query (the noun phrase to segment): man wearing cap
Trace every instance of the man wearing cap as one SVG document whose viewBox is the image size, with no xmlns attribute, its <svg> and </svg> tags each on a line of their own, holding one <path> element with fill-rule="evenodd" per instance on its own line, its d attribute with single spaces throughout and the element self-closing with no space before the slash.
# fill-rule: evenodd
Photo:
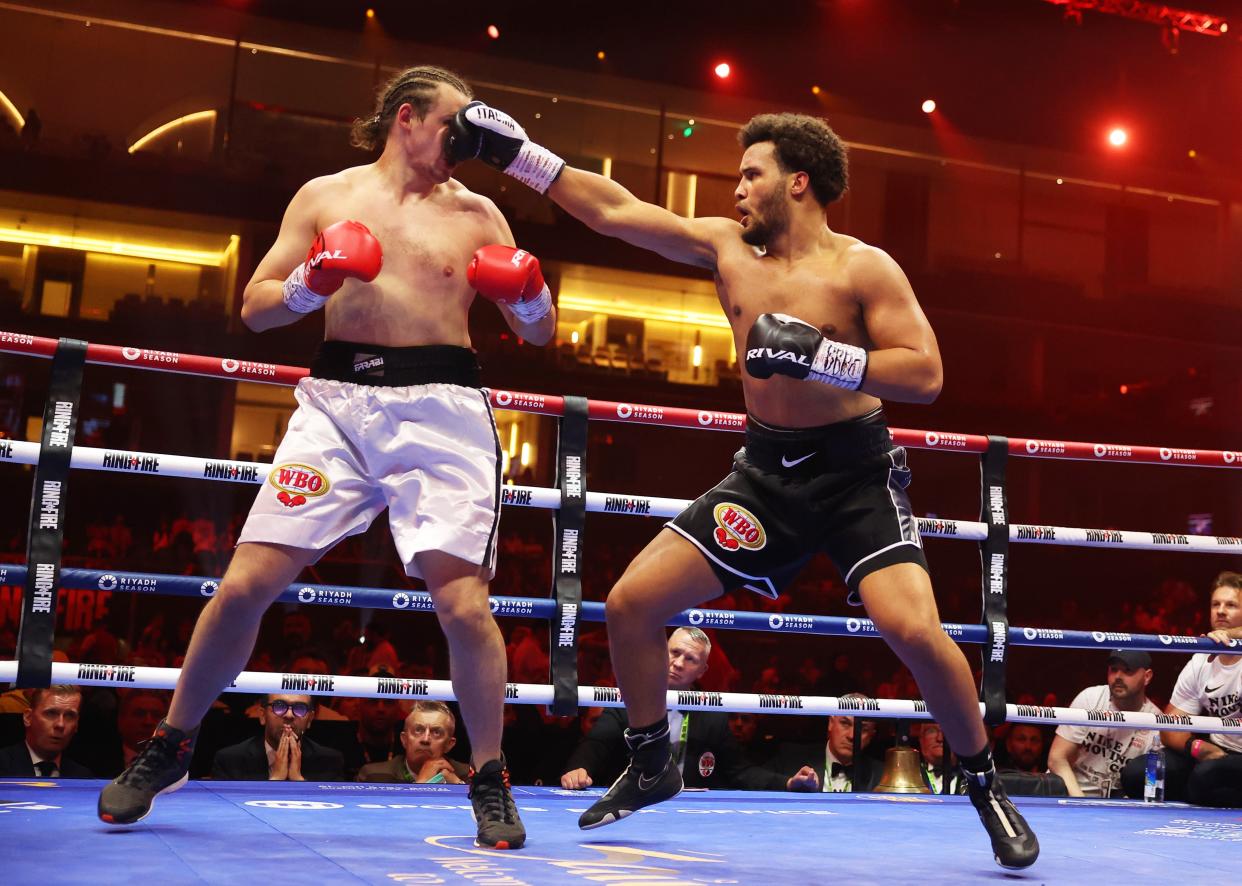
<svg viewBox="0 0 1242 886">
<path fill-rule="evenodd" d="M 1148 729 L 1092 727 L 1062 725 L 1058 727 L 1048 757 L 1048 769 L 1062 778 L 1071 797 L 1108 797 L 1120 792 L 1120 774 L 1128 760 L 1145 755 L 1154 742 L 1156 733 Z M 1112 652 L 1108 658 L 1107 684 L 1087 687 L 1075 697 L 1070 706 L 1078 709 L 1161 713 L 1159 708 L 1146 697 L 1146 690 L 1153 677 L 1151 656 L 1142 650 L 1120 649 Z"/>
</svg>

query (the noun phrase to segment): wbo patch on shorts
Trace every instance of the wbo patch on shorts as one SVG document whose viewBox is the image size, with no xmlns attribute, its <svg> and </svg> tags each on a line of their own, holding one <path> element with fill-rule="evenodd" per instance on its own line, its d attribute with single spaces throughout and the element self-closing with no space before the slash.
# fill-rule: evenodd
<svg viewBox="0 0 1242 886">
<path fill-rule="evenodd" d="M 715 505 L 712 512 L 716 527 L 713 536 L 718 546 L 727 551 L 734 551 L 740 548 L 753 551 L 761 550 L 766 545 L 767 535 L 760 521 L 749 511 L 740 505 L 730 502 L 722 502 Z"/>
<path fill-rule="evenodd" d="M 326 494 L 330 488 L 330 482 L 320 471 L 307 465 L 296 463 L 276 465 L 268 475 L 268 482 L 278 490 L 276 497 L 285 507 L 292 508 L 305 504 L 310 497 L 317 497 Z"/>
</svg>

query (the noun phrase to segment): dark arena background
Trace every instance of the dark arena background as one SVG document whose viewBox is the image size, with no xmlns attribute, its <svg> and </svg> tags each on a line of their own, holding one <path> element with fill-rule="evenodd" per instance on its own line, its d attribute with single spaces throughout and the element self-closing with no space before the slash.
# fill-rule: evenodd
<svg viewBox="0 0 1242 886">
<path fill-rule="evenodd" d="M 5 883 L 120 882 L 528 883 L 981 882 L 1211 882 L 1242 866 L 1242 770 L 1234 766 L 1200 793 L 1173 774 L 1202 763 L 1189 743 L 1159 752 L 1170 778 L 1157 803 L 1120 776 L 1136 745 L 1117 746 L 1112 791 L 1080 798 L 1057 773 L 1057 726 L 1108 747 L 1113 727 L 1135 742 L 1189 732 L 1242 760 L 1242 688 L 1182 718 L 1165 712 L 1185 667 L 1203 660 L 1241 688 L 1242 659 L 1219 653 L 1242 636 L 1242 2 L 1187 0 L 1187 9 L 1133 0 L 778 0 L 766 3 L 445 3 L 260 0 L 0 1 L 0 704 L 0 829 Z M 745 438 L 744 372 L 712 274 L 593 232 L 550 200 L 481 162 L 462 162 L 452 177 L 496 204 L 520 247 L 539 257 L 558 317 L 546 347 L 521 339 L 484 297 L 472 303 L 468 326 L 497 428 L 503 504 L 491 596 L 508 663 L 503 749 L 529 840 L 515 853 L 477 846 L 466 784 L 355 781 L 361 765 L 403 757 L 402 724 L 417 699 L 447 701 L 458 726 L 448 759 L 468 768 L 471 747 L 449 679 L 449 653 L 423 582 L 406 576 L 384 515 L 307 568 L 264 615 L 252 657 L 205 718 L 186 787 L 134 826 L 115 829 L 96 818 L 96 799 L 165 715 L 198 613 L 218 589 L 258 490 L 315 496 L 316 477 L 273 462 L 324 328 L 323 310 L 257 335 L 242 322 L 243 293 L 303 183 L 377 158 L 350 144 L 350 130 L 394 73 L 423 63 L 449 68 L 571 166 L 601 174 L 677 216 L 738 218 L 739 131 L 756 113 L 790 111 L 824 118 L 848 147 L 849 190 L 827 209 L 827 226 L 885 250 L 902 268 L 939 342 L 945 383 L 934 403 L 885 402 L 894 442 L 908 450 L 913 509 L 944 625 L 973 668 L 998 767 L 1042 846 L 1034 867 L 1001 875 L 968 799 L 946 783 L 919 688 L 820 553 L 775 600 L 739 587 L 672 620 L 711 637 L 709 665 L 693 686 L 669 692 L 670 708 L 729 716 L 728 745 L 696 758 L 705 786 L 601 831 L 579 831 L 576 820 L 621 770 L 579 790 L 563 786 L 603 710 L 619 707 L 603 603 L 631 561 L 684 506 L 720 481 Z M 339 778 L 280 784 L 215 777 L 217 751 L 258 737 L 268 695 L 294 692 L 318 702 L 307 736 L 345 761 Z M 794 753 L 831 778 L 830 720 L 848 723 L 856 764 L 886 771 L 879 790 L 751 790 L 710 779 L 719 759 L 792 779 Z M 1116 650 L 1150 652 L 1149 711 L 1102 711 L 1076 698 L 1110 679 Z M 48 686 L 80 686 L 49 775 L 32 740 Z M 904 751 L 921 777 L 893 787 L 892 765 Z M 749 522 L 726 513 L 718 531 L 746 540 Z"/>
</svg>

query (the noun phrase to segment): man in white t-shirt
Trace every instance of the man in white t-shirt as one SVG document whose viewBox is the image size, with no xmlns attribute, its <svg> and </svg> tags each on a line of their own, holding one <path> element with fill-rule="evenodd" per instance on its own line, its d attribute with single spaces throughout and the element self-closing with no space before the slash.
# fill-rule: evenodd
<svg viewBox="0 0 1242 886">
<path fill-rule="evenodd" d="M 1128 760 L 1145 755 L 1155 740 L 1155 731 L 1146 729 L 1091 727 L 1062 725 L 1057 728 L 1048 757 L 1048 769 L 1062 778 L 1071 797 L 1108 797 L 1120 789 L 1120 774 Z M 1107 683 L 1086 688 L 1073 699 L 1069 707 L 1080 709 L 1160 713 L 1160 709 L 1146 697 L 1146 690 L 1153 677 L 1151 656 L 1144 650 L 1119 649 L 1112 652 L 1108 660 Z"/>
<path fill-rule="evenodd" d="M 1195 654 L 1180 673 L 1166 710 L 1169 715 L 1200 715 L 1228 718 L 1242 718 L 1242 641 L 1242 573 L 1223 572 L 1214 580 L 1210 603 L 1210 631 L 1207 636 L 1230 651 L 1225 654 Z M 1242 733 L 1213 733 L 1204 737 L 1185 731 L 1162 730 L 1161 739 L 1167 750 L 1166 795 L 1167 799 L 1185 799 L 1196 805 L 1242 808 Z M 1142 761 L 1133 761 L 1124 768 L 1123 780 L 1128 796 L 1141 796 L 1143 777 Z"/>
</svg>

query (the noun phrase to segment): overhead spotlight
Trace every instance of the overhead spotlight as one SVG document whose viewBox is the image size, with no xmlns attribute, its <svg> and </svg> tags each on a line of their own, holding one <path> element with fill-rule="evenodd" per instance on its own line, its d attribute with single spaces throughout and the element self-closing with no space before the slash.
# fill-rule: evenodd
<svg viewBox="0 0 1242 886">
<path fill-rule="evenodd" d="M 492 39 L 498 39 L 500 35 L 500 30 L 496 25 L 492 24 L 487 27 L 486 32 L 488 36 Z"/>
<path fill-rule="evenodd" d="M 1197 156 L 1197 151 L 1193 148 L 1187 151 L 1187 156 L 1191 159 L 1195 159 Z"/>
<path fill-rule="evenodd" d="M 604 50 L 599 50 L 596 54 L 597 59 L 602 61 L 606 59 L 606 54 Z"/>
<path fill-rule="evenodd" d="M 365 13 L 366 19 L 374 19 L 376 14 L 374 8 L 367 8 Z"/>
<path fill-rule="evenodd" d="M 922 102 L 921 109 L 926 114 L 932 114 L 936 109 L 936 102 L 930 98 Z"/>
<path fill-rule="evenodd" d="M 1108 134 L 1108 141 L 1114 147 L 1120 148 L 1126 144 L 1128 140 L 1128 135 L 1126 130 L 1120 127 L 1114 127 Z"/>
<path fill-rule="evenodd" d="M 817 96 L 821 94 L 821 87 L 818 85 L 813 85 L 811 88 L 811 93 Z"/>
<path fill-rule="evenodd" d="M 1219 26 L 1219 30 L 1222 35 L 1227 34 L 1229 29 L 1229 26 L 1227 22 L 1222 21 Z"/>
<path fill-rule="evenodd" d="M 721 79 L 727 79 L 731 74 L 731 66 L 726 62 L 719 62 L 714 68 L 714 72 L 717 77 Z"/>
</svg>

